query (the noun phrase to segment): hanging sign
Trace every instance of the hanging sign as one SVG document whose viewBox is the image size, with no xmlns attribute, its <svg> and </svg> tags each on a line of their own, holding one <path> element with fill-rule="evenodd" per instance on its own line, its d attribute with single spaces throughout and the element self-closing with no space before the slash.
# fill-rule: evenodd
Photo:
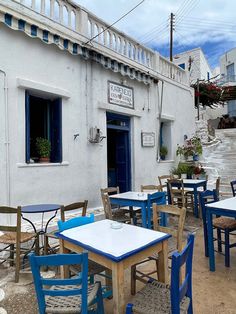
<svg viewBox="0 0 236 314">
<path fill-rule="evenodd" d="M 133 89 L 129 87 L 115 83 L 108 81 L 108 101 L 109 103 L 118 105 L 134 109 Z"/>
</svg>

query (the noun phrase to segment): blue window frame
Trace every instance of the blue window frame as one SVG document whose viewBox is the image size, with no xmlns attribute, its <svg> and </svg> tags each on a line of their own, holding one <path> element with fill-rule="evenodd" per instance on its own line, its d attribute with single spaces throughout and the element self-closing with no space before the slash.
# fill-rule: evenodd
<svg viewBox="0 0 236 314">
<path fill-rule="evenodd" d="M 36 150 L 35 143 L 37 137 L 45 138 L 49 140 L 51 144 L 51 149 L 50 162 L 62 162 L 62 104 L 61 97 L 53 100 L 45 98 L 38 97 L 30 94 L 30 92 L 26 90 L 25 97 L 25 106 L 26 128 L 26 163 L 35 162 L 39 161 L 39 157 Z"/>
</svg>

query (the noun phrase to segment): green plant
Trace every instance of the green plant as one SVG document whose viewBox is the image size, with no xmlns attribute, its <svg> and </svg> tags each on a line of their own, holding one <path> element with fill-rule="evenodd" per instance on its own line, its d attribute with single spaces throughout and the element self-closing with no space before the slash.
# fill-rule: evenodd
<svg viewBox="0 0 236 314">
<path fill-rule="evenodd" d="M 37 153 L 38 153 L 39 157 L 43 157 L 46 158 L 50 156 L 51 148 L 51 144 L 49 140 L 44 138 L 38 137 L 37 136 L 35 144 Z"/>
<path fill-rule="evenodd" d="M 189 166 L 185 164 L 181 164 L 181 162 L 178 166 L 177 170 L 178 172 L 178 174 L 187 174 L 188 172 Z"/>
<path fill-rule="evenodd" d="M 186 158 L 190 156 L 199 155 L 203 154 L 202 153 L 202 144 L 200 138 L 199 138 L 195 136 L 185 141 L 185 144 L 181 146 L 178 144 L 177 146 L 176 155 L 179 156 L 183 155 Z"/>
<path fill-rule="evenodd" d="M 166 146 L 161 146 L 160 149 L 160 155 L 162 156 L 166 156 L 168 154 L 168 150 Z"/>
</svg>

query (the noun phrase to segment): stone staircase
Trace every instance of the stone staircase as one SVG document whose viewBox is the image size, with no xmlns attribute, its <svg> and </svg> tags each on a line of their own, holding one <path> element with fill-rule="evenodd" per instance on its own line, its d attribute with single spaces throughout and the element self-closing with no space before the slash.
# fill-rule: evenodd
<svg viewBox="0 0 236 314">
<path fill-rule="evenodd" d="M 235 180 L 236 178 L 236 129 L 220 129 L 215 131 L 215 139 L 210 142 L 204 144 L 203 151 L 203 157 L 201 162 L 206 171 L 208 175 L 209 182 L 208 187 L 209 189 L 213 188 L 217 177 L 221 177 L 220 192 L 221 198 L 229 197 L 233 195 L 232 194 L 230 185 L 230 181 Z"/>
</svg>

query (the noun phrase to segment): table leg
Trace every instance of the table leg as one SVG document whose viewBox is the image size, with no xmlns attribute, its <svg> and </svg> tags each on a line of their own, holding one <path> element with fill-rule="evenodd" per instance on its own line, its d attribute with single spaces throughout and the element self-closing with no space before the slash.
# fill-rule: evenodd
<svg viewBox="0 0 236 314">
<path fill-rule="evenodd" d="M 146 228 L 148 227 L 147 224 L 147 219 L 146 210 L 147 210 L 145 205 L 146 204 L 142 203 L 141 208 L 142 222 L 142 227 Z"/>
<path fill-rule="evenodd" d="M 198 192 L 196 187 L 194 187 L 194 216 L 197 217 L 198 217 Z"/>
<path fill-rule="evenodd" d="M 209 259 L 209 265 L 210 271 L 215 271 L 215 263 L 214 250 L 213 233 L 212 215 L 212 214 L 208 208 L 206 213 L 207 215 L 207 225 L 208 241 Z"/>
<path fill-rule="evenodd" d="M 158 264 L 158 268 L 159 272 L 158 271 L 159 276 L 158 280 L 164 283 L 168 283 L 169 280 L 168 275 L 168 240 L 164 240 L 162 244 L 162 250 L 163 251 L 159 252 Z"/>
<path fill-rule="evenodd" d="M 61 278 L 68 278 L 69 276 L 69 271 L 68 266 L 60 266 L 61 276 Z M 60 239 L 59 242 L 60 240 L 60 254 L 65 254 L 70 252 L 70 250 L 66 248 L 65 248 L 64 244 L 64 240 Z"/>
<path fill-rule="evenodd" d="M 116 314 L 121 314 L 125 313 L 125 308 L 124 289 L 124 267 L 123 262 L 121 262 L 117 263 L 113 262 L 112 267 L 112 276 L 113 296 L 113 313 Z"/>
</svg>

